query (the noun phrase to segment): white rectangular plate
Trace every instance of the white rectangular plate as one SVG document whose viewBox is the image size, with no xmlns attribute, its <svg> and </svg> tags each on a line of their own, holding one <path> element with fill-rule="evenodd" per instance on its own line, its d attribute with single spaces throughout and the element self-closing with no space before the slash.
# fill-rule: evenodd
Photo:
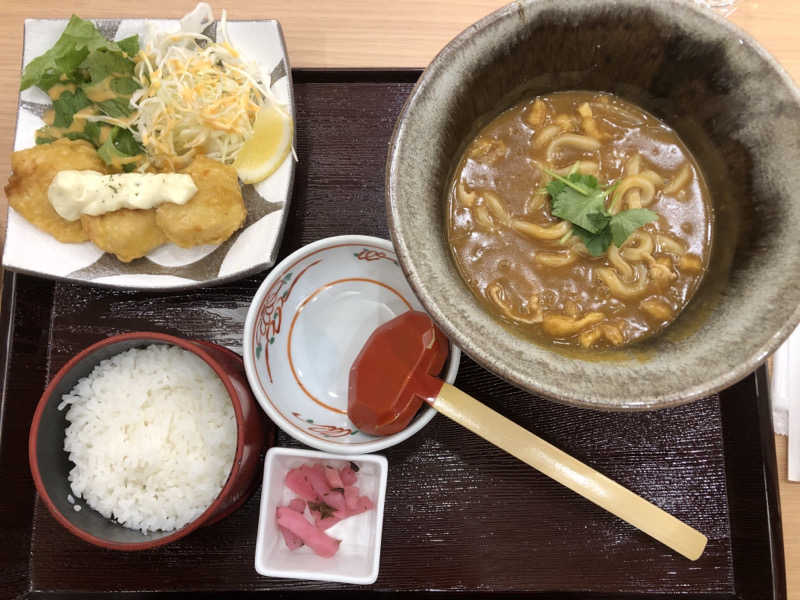
<svg viewBox="0 0 800 600">
<path fill-rule="evenodd" d="M 75 244 L 61 243 L 33 226 L 10 207 L 2 265 L 11 270 L 53 278 L 128 289 L 176 289 L 196 287 L 238 278 L 266 269 L 274 264 L 288 211 L 296 163 L 291 153 L 274 174 L 256 185 L 242 185 L 242 192 L 248 214 L 243 228 L 222 244 L 198 246 L 187 250 L 169 243 L 156 249 L 146 256 L 126 264 L 99 249 L 90 242 Z M 278 100 L 287 106 L 291 115 L 295 114 L 291 74 L 280 24 L 274 20 L 228 21 L 228 30 L 231 40 L 245 58 L 256 63 Z M 20 94 L 14 151 L 35 146 L 35 131 L 44 124 L 41 117 L 51 104 L 47 95 L 37 88 L 29 88 Z M 23 66 L 52 47 L 66 26 L 67 19 L 53 20 L 26 20 L 24 36 Z M 136 34 L 145 34 L 149 22 L 164 31 L 178 30 L 178 20 L 94 20 L 95 24 L 106 37 L 117 40 Z M 212 24 L 206 33 L 214 37 L 217 28 Z"/>
</svg>

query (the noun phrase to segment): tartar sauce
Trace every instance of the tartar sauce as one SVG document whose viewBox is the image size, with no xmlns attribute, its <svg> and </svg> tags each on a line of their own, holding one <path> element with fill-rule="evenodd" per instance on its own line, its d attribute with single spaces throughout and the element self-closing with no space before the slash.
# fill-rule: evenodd
<svg viewBox="0 0 800 600">
<path fill-rule="evenodd" d="M 95 216 L 125 208 L 134 209 L 148 209 L 153 208 L 165 202 L 170 202 L 181 205 L 189 201 L 198 190 L 190 175 L 174 173 L 155 174 L 145 173 L 127 173 L 108 175 L 89 170 L 65 170 L 57 173 L 48 189 L 48 199 L 55 210 L 60 216 L 69 221 L 77 221 L 82 213 Z"/>
</svg>

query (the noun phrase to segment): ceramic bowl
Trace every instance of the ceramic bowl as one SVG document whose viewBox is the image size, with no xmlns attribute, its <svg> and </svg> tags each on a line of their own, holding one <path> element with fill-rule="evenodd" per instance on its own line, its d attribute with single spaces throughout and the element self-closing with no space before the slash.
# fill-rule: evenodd
<svg viewBox="0 0 800 600">
<path fill-rule="evenodd" d="M 255 557 L 255 569 L 260 575 L 297 579 L 327 581 L 366 585 L 376 582 L 379 571 L 381 541 L 388 472 L 388 459 L 379 455 L 340 455 L 307 450 L 275 447 L 268 451 L 265 462 Z M 358 464 L 358 485 L 360 493 L 370 498 L 375 505 L 373 509 L 346 519 L 326 530 L 327 534 L 342 541 L 334 557 L 322 558 L 306 547 L 291 550 L 287 547 L 279 530 L 276 517 L 276 507 L 287 505 L 296 495 L 286 487 L 284 480 L 289 470 L 305 465 L 316 464 L 329 465 L 339 469 L 351 463 Z"/>
<path fill-rule="evenodd" d="M 328 238 L 309 244 L 290 255 L 272 270 L 256 292 L 246 318 L 243 343 L 245 368 L 253 392 L 264 410 L 281 429 L 302 443 L 326 452 L 356 454 L 377 451 L 405 440 L 426 425 L 436 412 L 424 406 L 406 429 L 391 436 L 374 437 L 357 430 L 347 417 L 348 383 L 351 365 L 367 339 L 379 325 L 408 310 L 423 310 L 405 279 L 390 242 L 379 238 L 352 235 Z M 450 355 L 442 376 L 449 384 L 455 380 L 461 352 L 451 344 Z"/>
<path fill-rule="evenodd" d="M 800 161 L 800 95 L 787 74 L 753 39 L 721 17 L 684 2 L 669 0 L 521 0 L 496 11 L 460 34 L 440 52 L 419 79 L 398 120 L 390 147 L 387 168 L 387 212 L 397 255 L 414 291 L 437 324 L 463 351 L 495 374 L 533 393 L 583 407 L 626 410 L 666 407 L 703 397 L 728 386 L 752 372 L 786 338 L 800 319 L 800 194 L 791 165 Z M 623 350 L 587 353 L 558 351 L 514 334 L 485 311 L 461 279 L 445 241 L 445 189 L 466 144 L 483 124 L 522 97 L 569 89 L 603 90 L 617 94 L 656 114 L 677 131 L 701 165 L 713 198 L 714 236 L 709 270 L 692 302 L 662 334 Z"/>
<path fill-rule="evenodd" d="M 257 486 L 261 453 L 274 442 L 274 427 L 266 421 L 247 385 L 241 357 L 221 346 L 205 341 L 189 340 L 154 332 L 136 332 L 109 337 L 79 352 L 59 370 L 44 392 L 36 408 L 29 437 L 29 459 L 34 482 L 41 499 L 58 522 L 76 536 L 95 545 L 115 550 L 144 550 L 167 544 L 184 537 L 200 527 L 210 525 L 229 515 L 244 503 Z M 204 513 L 180 529 L 168 532 L 156 531 L 145 534 L 137 530 L 126 528 L 101 515 L 82 500 L 74 498 L 67 477 L 73 465 L 64 450 L 65 410 L 57 410 L 63 395 L 71 390 L 81 378 L 86 377 L 102 361 L 132 348 L 146 347 L 152 344 L 167 344 L 177 346 L 194 353 L 206 362 L 220 378 L 229 394 L 236 416 L 237 442 L 233 466 L 223 489 Z"/>
</svg>

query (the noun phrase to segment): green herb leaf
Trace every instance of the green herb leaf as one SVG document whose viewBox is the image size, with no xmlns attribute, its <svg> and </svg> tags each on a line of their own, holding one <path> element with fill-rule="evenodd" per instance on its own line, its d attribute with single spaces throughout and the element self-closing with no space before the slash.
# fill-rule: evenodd
<svg viewBox="0 0 800 600">
<path fill-rule="evenodd" d="M 137 35 L 133 35 L 117 42 L 118 47 L 124 52 L 129 56 L 127 57 L 133 58 L 139 51 L 139 43 Z"/>
<path fill-rule="evenodd" d="M 88 140 L 96 147 L 100 145 L 101 133 L 104 128 L 110 128 L 111 126 L 103 123 L 87 121 L 84 130 Z"/>
<path fill-rule="evenodd" d="M 572 173 L 565 178 L 560 176 L 553 172 L 545 171 L 556 178 L 548 184 L 547 189 L 552 198 L 551 211 L 553 215 L 568 221 L 592 233 L 597 233 L 607 227 L 610 218 L 605 209 L 606 192 L 599 187 L 596 178 L 590 175 L 584 175 L 577 173 Z"/>
<path fill-rule="evenodd" d="M 113 132 L 97 150 L 98 156 L 108 165 L 112 164 L 115 158 L 123 156 L 115 147 L 113 141 Z"/>
<path fill-rule="evenodd" d="M 591 191 L 598 188 L 598 183 L 596 178 L 591 175 L 585 175 L 578 173 L 572 173 L 565 178 L 552 171 L 540 165 L 541 169 L 554 179 L 546 186 L 547 191 L 553 196 L 568 188 L 573 190 L 583 195 L 589 195 Z"/>
<path fill-rule="evenodd" d="M 309 501 L 308 504 L 309 509 L 320 513 L 320 519 L 328 518 L 334 516 L 335 510 L 334 508 L 323 501 L 315 502 Z"/>
<path fill-rule="evenodd" d="M 612 239 L 611 233 L 608 227 L 597 233 L 590 232 L 576 225 L 573 225 L 573 233 L 580 238 L 592 256 L 601 256 L 607 251 Z"/>
<path fill-rule="evenodd" d="M 130 106 L 130 100 L 126 97 L 117 97 L 97 103 L 98 108 L 105 114 L 111 117 L 122 118 L 126 117 L 132 114 L 133 110 Z"/>
<path fill-rule="evenodd" d="M 599 189 L 592 189 L 588 195 L 583 195 L 570 188 L 565 188 L 552 199 L 551 211 L 553 215 L 573 223 L 592 233 L 596 233 L 607 227 L 610 217 L 606 214 L 604 205 L 605 193 Z"/>
<path fill-rule="evenodd" d="M 53 102 L 53 106 L 55 114 L 53 125 L 56 127 L 71 127 L 74 116 L 77 112 L 91 104 L 90 100 L 86 96 L 82 89 L 78 88 L 74 93 L 70 91 L 65 91 Z"/>
<path fill-rule="evenodd" d="M 76 71 L 89 54 L 100 48 L 104 48 L 111 51 L 121 52 L 118 45 L 105 39 L 92 23 L 73 15 L 59 39 L 52 48 L 29 63 L 23 73 L 20 86 L 20 91 L 35 85 L 46 91 L 64 75 L 70 80 L 74 79 Z"/>
<path fill-rule="evenodd" d="M 618 247 L 622 246 L 626 239 L 636 230 L 646 224 L 654 221 L 658 219 L 658 214 L 648 209 L 639 208 L 637 209 L 632 209 L 621 212 L 611 217 L 609 227 L 614 244 Z"/>
<path fill-rule="evenodd" d="M 110 128 L 110 126 L 101 123 L 86 121 L 83 131 L 66 132 L 63 136 L 71 140 L 77 140 L 81 139 L 87 141 L 96 147 L 100 145 L 99 141 L 101 134 L 101 130 L 104 126 Z"/>
<path fill-rule="evenodd" d="M 111 80 L 110 83 L 111 90 L 120 95 L 129 96 L 135 91 L 140 88 L 140 85 L 133 79 L 129 77 L 118 77 Z"/>
<path fill-rule="evenodd" d="M 113 51 L 107 50 L 100 50 L 90 53 L 80 65 L 80 69 L 84 70 L 88 73 L 89 79 L 92 85 L 98 84 L 107 78 L 113 75 L 120 76 L 133 76 L 135 63 L 124 55 L 118 49 Z"/>
<path fill-rule="evenodd" d="M 143 148 L 135 139 L 131 131 L 127 129 L 123 129 L 119 128 L 114 140 L 115 147 L 122 153 L 128 156 L 134 156 L 143 152 Z"/>
<path fill-rule="evenodd" d="M 547 186 L 547 190 L 551 197 L 551 214 L 574 224 L 572 232 L 579 237 L 593 256 L 602 256 L 613 241 L 619 248 L 635 229 L 658 218 L 658 214 L 646 209 L 632 209 L 612 216 L 605 207 L 606 198 L 617 187 L 616 183 L 605 190 L 601 189 L 595 177 L 572 172 L 566 178 L 544 167 L 539 167 L 554 179 Z"/>
<path fill-rule="evenodd" d="M 134 138 L 130 130 L 114 127 L 105 141 L 97 150 L 99 156 L 105 163 L 110 165 L 114 163 L 116 158 L 129 158 L 137 155 L 144 151 Z M 126 168 L 128 166 L 126 163 L 123 167 L 126 171 L 131 170 Z"/>
</svg>

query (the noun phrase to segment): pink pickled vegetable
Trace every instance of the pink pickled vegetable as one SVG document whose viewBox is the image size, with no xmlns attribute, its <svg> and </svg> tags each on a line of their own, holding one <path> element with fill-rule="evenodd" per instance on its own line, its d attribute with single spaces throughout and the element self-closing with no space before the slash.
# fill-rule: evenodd
<svg viewBox="0 0 800 600">
<path fill-rule="evenodd" d="M 332 556 L 337 550 L 340 542 L 323 532 L 346 518 L 365 512 L 375 506 L 367 496 L 361 496 L 357 483 L 357 466 L 351 463 L 341 469 L 319 464 L 303 465 L 288 472 L 285 479 L 285 485 L 300 497 L 295 498 L 286 506 L 277 508 L 278 526 L 289 549 L 293 550 L 305 544 L 318 554 L 327 557 Z M 305 517 L 306 505 L 313 519 L 313 523 Z"/>
<path fill-rule="evenodd" d="M 294 550 L 304 545 L 302 539 L 287 528 L 279 524 L 278 527 L 289 550 Z M 277 509 L 276 514 L 277 516 Z"/>
<path fill-rule="evenodd" d="M 342 480 L 338 470 L 331 466 L 324 466 L 324 471 L 327 481 L 331 488 L 335 489 L 338 488 L 344 488 L 344 484 Z"/>
<path fill-rule="evenodd" d="M 355 513 L 357 514 L 374 508 L 374 503 L 366 496 L 359 496 L 357 500 L 357 505 L 355 509 Z"/>
<path fill-rule="evenodd" d="M 285 481 L 286 485 L 295 493 L 302 498 L 306 500 L 316 500 L 317 495 L 308 479 L 304 470 L 307 467 L 300 467 L 289 471 L 286 476 Z"/>
<path fill-rule="evenodd" d="M 346 507 L 348 511 L 352 511 L 356 510 L 359 491 L 358 487 L 354 486 L 346 486 L 344 489 L 344 496 Z"/>
<path fill-rule="evenodd" d="M 301 470 L 308 480 L 317 496 L 317 497 L 321 497 L 331 489 L 325 476 L 323 467 L 320 465 L 315 465 L 311 467 L 305 466 L 301 467 Z"/>
<path fill-rule="evenodd" d="M 349 486 L 353 485 L 357 482 L 357 478 L 356 474 L 349 465 L 339 470 L 341 480 L 342 480 L 344 486 Z"/>
<path fill-rule="evenodd" d="M 337 511 L 342 512 L 346 512 L 346 507 L 345 500 L 344 496 L 342 492 L 332 490 L 323 494 L 322 501 L 329 505 Z"/>
<path fill-rule="evenodd" d="M 321 530 L 326 530 L 339 522 L 344 519 L 334 516 L 329 516 L 322 518 L 320 513 L 316 511 L 312 511 L 312 515 L 314 518 L 316 527 Z"/>
<path fill-rule="evenodd" d="M 340 541 L 329 536 L 309 522 L 303 515 L 287 507 L 277 507 L 277 517 L 278 525 L 283 526 L 299 538 L 317 554 L 323 557 L 330 557 L 334 555 L 339 547 Z"/>
<path fill-rule="evenodd" d="M 349 486 L 345 488 L 344 493 L 346 508 L 350 517 L 364 512 L 374 507 L 373 503 L 368 497 L 359 495 L 359 489 L 354 486 Z"/>
<path fill-rule="evenodd" d="M 279 529 L 281 532 L 289 550 L 295 550 L 303 545 L 303 541 L 291 531 L 285 527 L 278 525 Z M 306 503 L 302 498 L 295 498 L 289 503 L 288 508 L 303 515 Z"/>
</svg>

